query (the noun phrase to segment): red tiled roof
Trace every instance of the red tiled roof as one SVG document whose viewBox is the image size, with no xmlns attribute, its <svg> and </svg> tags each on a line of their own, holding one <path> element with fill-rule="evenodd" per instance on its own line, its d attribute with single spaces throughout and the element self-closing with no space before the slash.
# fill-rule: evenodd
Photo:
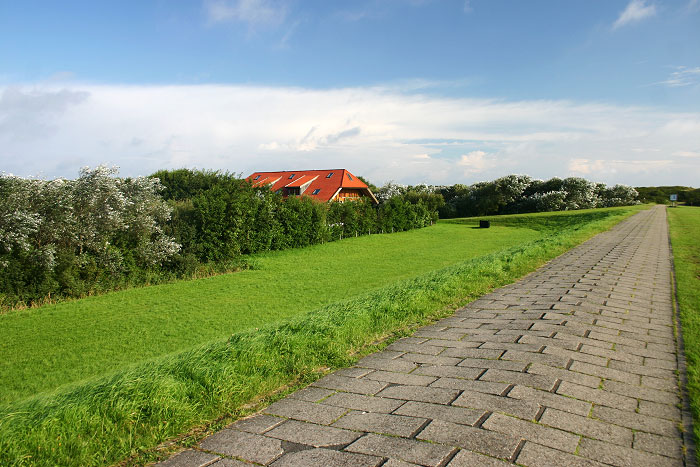
<svg viewBox="0 0 700 467">
<path fill-rule="evenodd" d="M 250 175 L 246 179 L 252 182 L 254 186 L 270 185 L 272 192 L 288 187 L 300 187 L 310 182 L 302 194 L 307 195 L 320 201 L 329 201 L 343 188 L 360 189 L 377 202 L 367 185 L 346 169 L 330 169 L 326 170 L 287 171 L 267 172 L 256 172 Z"/>
</svg>

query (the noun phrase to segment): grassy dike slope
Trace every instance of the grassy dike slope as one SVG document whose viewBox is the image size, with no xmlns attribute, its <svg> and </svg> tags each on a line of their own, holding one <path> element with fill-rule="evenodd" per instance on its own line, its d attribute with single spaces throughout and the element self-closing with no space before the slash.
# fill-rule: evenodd
<svg viewBox="0 0 700 467">
<path fill-rule="evenodd" d="M 245 404 L 282 387 L 304 383 L 316 378 L 323 369 L 349 365 L 361 355 L 373 349 L 372 342 L 402 334 L 417 325 L 440 316 L 455 306 L 464 304 L 496 287 L 512 281 L 598 232 L 606 229 L 639 208 L 567 213 L 556 222 L 556 234 L 547 228 L 540 239 L 516 244 L 511 248 L 464 261 L 411 279 L 402 280 L 344 301 L 332 303 L 310 313 L 301 314 L 260 328 L 240 331 L 225 340 L 218 340 L 197 348 L 151 360 L 114 373 L 55 391 L 0 406 L 0 465 L 94 465 L 107 464 L 147 451 L 159 443 L 222 416 L 240 414 Z M 503 219 L 503 224 L 522 224 L 527 217 L 533 217 L 532 224 L 539 228 L 548 224 L 544 216 L 517 216 Z M 411 250 L 404 252 L 403 257 L 411 257 Z M 400 262 L 394 265 L 399 269 L 405 266 Z"/>
<path fill-rule="evenodd" d="M 700 440 L 700 207 L 681 207 L 667 209 L 674 260 L 677 284 L 677 291 L 687 364 L 688 387 L 691 408 L 693 415 L 694 429 L 696 441 Z"/>
</svg>

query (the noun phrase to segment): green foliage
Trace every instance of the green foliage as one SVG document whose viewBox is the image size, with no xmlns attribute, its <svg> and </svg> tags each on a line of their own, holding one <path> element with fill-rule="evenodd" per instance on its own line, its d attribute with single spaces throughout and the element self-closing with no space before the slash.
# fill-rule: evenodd
<svg viewBox="0 0 700 467">
<path fill-rule="evenodd" d="M 443 195 L 445 203 L 439 209 L 440 218 L 496 215 L 519 213 L 560 211 L 631 205 L 636 203 L 637 193 L 633 188 L 619 185 L 609 188 L 602 184 L 596 184 L 581 178 L 571 177 L 565 179 L 555 178 L 545 181 L 533 179 L 525 175 L 511 175 L 489 182 L 480 182 L 470 186 L 460 185 L 439 188 L 439 193 Z"/>
<path fill-rule="evenodd" d="M 696 440 L 700 440 L 700 245 L 697 241 L 697 236 L 700 229 L 700 207 L 677 207 L 667 209 L 674 260 L 677 285 L 677 296 L 679 304 L 685 354 L 687 361 L 688 389 L 694 422 L 693 424 Z"/>
<path fill-rule="evenodd" d="M 671 204 L 670 197 L 671 194 L 678 194 L 678 203 L 686 203 L 693 206 L 700 206 L 700 189 L 694 189 L 690 187 L 680 186 L 660 186 L 656 187 L 635 187 L 639 194 L 639 200 L 646 203 L 667 204 Z"/>
<path fill-rule="evenodd" d="M 241 414 L 243 406 L 256 398 L 286 385 L 307 382 L 318 376 L 318 368 L 346 366 L 370 349 L 376 339 L 398 334 L 444 313 L 445 307 L 463 304 L 495 287 L 508 283 L 632 213 L 632 209 L 607 210 L 607 217 L 594 220 L 587 213 L 567 218 L 568 226 L 531 241 L 385 286 L 346 300 L 332 303 L 310 313 L 305 313 L 255 329 L 242 330 L 226 339 L 122 369 L 115 373 L 0 407 L 0 463 L 4 465 L 99 465 L 112 464 L 128 456 L 137 455 L 168 439 L 227 414 Z M 375 236 L 361 241 L 389 238 L 398 243 L 394 236 Z M 450 229 L 465 228 L 461 224 L 451 224 Z M 306 254 L 310 249 L 284 253 Z M 353 241 L 331 245 L 337 249 Z M 485 230 L 465 229 L 471 232 L 483 234 Z M 393 263 L 394 269 L 403 269 L 403 264 Z M 503 228 L 506 234 L 514 230 Z"/>
</svg>

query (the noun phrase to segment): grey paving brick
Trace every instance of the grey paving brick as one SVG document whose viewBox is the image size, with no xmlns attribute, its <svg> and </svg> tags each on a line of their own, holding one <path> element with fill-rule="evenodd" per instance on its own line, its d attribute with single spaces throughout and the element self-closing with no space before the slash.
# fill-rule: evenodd
<svg viewBox="0 0 700 467">
<path fill-rule="evenodd" d="M 225 429 L 205 439 L 200 445 L 202 449 L 229 456 L 237 457 L 252 462 L 263 464 L 267 464 L 280 456 L 283 452 L 281 441 L 260 435 L 229 429 Z"/>
<path fill-rule="evenodd" d="M 388 457 L 393 458 L 407 462 L 427 466 L 438 466 L 446 457 L 452 453 L 453 448 L 447 446 L 419 441 L 420 440 L 398 438 L 375 434 L 369 434 L 362 437 L 345 449 L 347 451 L 382 457 Z"/>
<path fill-rule="evenodd" d="M 626 428 L 603 422 L 584 416 L 576 415 L 555 409 L 551 408 L 547 408 L 539 421 L 541 424 L 551 426 L 566 431 L 583 435 L 587 437 L 625 446 L 631 446 L 633 439 L 633 433 L 631 429 Z"/>
<path fill-rule="evenodd" d="M 400 407 L 393 413 L 397 414 L 426 419 L 433 419 L 447 421 L 460 424 L 473 425 L 484 415 L 485 411 L 461 407 L 452 406 L 413 401 L 408 401 Z"/>
<path fill-rule="evenodd" d="M 408 386 L 399 385 L 389 387 L 377 394 L 378 396 L 396 399 L 407 400 L 411 400 L 434 403 L 447 404 L 452 402 L 460 391 L 434 387 Z"/>
<path fill-rule="evenodd" d="M 569 432 L 549 427 L 536 423 L 522 420 L 493 412 L 481 426 L 485 429 L 517 437 L 567 452 L 574 453 L 579 442 L 580 436 Z"/>
<path fill-rule="evenodd" d="M 447 348 L 441 355 L 448 357 L 454 357 L 456 361 L 455 365 L 459 363 L 462 359 L 466 358 L 489 359 L 498 359 L 504 351 L 503 350 L 491 349 L 461 348 Z"/>
<path fill-rule="evenodd" d="M 671 379 L 665 378 L 659 378 L 648 376 L 642 376 L 642 386 L 651 388 L 656 389 L 678 393 L 678 387 L 677 380 L 675 377 Z"/>
<path fill-rule="evenodd" d="M 156 467 L 206 467 L 212 464 L 219 459 L 219 456 L 212 454 L 191 449 L 179 453 L 162 462 L 158 463 Z"/>
<path fill-rule="evenodd" d="M 380 465 L 384 460 L 379 457 L 326 449 L 312 449 L 310 450 L 304 450 L 286 454 L 272 464 L 273 467 L 324 467 L 333 466 L 356 467 L 375 467 Z"/>
<path fill-rule="evenodd" d="M 331 423 L 344 414 L 347 410 L 343 408 L 325 405 L 287 398 L 279 401 L 264 409 L 264 413 L 305 421 L 327 425 Z"/>
<path fill-rule="evenodd" d="M 415 344 L 398 341 L 389 345 L 390 346 L 385 347 L 390 350 L 398 350 L 406 352 L 418 353 L 432 355 L 437 355 L 444 351 L 446 347 L 441 347 L 428 344 L 430 343 L 422 344 Z"/>
<path fill-rule="evenodd" d="M 431 387 L 435 387 L 465 391 L 499 395 L 503 393 L 511 385 L 508 383 L 504 383 L 484 381 L 479 381 L 451 378 L 439 378 L 438 380 L 431 384 Z"/>
<path fill-rule="evenodd" d="M 582 353 L 631 363 L 639 364 L 643 364 L 644 357 L 620 351 L 608 349 L 604 349 L 599 347 L 588 345 L 582 345 L 580 351 Z M 606 366 L 601 364 L 600 366 Z"/>
<path fill-rule="evenodd" d="M 354 378 L 360 378 L 365 376 L 371 373 L 376 370 L 367 368 L 355 367 L 348 367 L 350 368 L 345 368 L 335 371 L 333 374 L 337 376 L 342 376 Z"/>
<path fill-rule="evenodd" d="M 368 412 L 388 413 L 392 412 L 402 405 L 406 401 L 351 393 L 339 392 L 322 401 L 322 404 L 326 404 L 338 407 Z"/>
<path fill-rule="evenodd" d="M 523 400 L 539 404 L 539 405 L 557 409 L 574 414 L 583 416 L 587 416 L 592 408 L 592 403 L 560 395 L 546 391 L 539 390 L 523 386 L 515 385 L 508 394 L 508 398 Z"/>
<path fill-rule="evenodd" d="M 608 366 L 613 369 L 621 370 L 630 373 L 646 376 L 650 376 L 658 378 L 672 379 L 676 373 L 672 370 L 656 367 L 644 365 L 640 365 L 612 360 Z"/>
<path fill-rule="evenodd" d="M 524 371 L 528 365 L 528 362 L 511 361 L 487 359 L 466 358 L 457 365 L 460 367 L 466 367 L 482 369 L 499 369 L 513 371 Z"/>
<path fill-rule="evenodd" d="M 349 392 L 372 395 L 377 393 L 387 386 L 388 383 L 365 379 L 350 378 L 331 374 L 313 383 L 312 386 Z"/>
<path fill-rule="evenodd" d="M 421 432 L 417 436 L 417 438 L 434 442 L 458 447 L 481 453 L 498 458 L 508 459 L 513 456 L 520 441 L 520 437 L 498 433 L 464 425 L 455 424 L 439 420 L 434 420 Z"/>
<path fill-rule="evenodd" d="M 489 369 L 478 379 L 482 381 L 502 382 L 512 384 L 518 384 L 544 390 L 550 390 L 554 388 L 557 378 L 550 376 L 503 370 L 499 370 Z"/>
<path fill-rule="evenodd" d="M 593 388 L 599 388 L 601 381 L 600 377 L 588 375 L 567 370 L 560 368 L 556 368 L 536 363 L 534 363 L 528 367 L 528 373 L 533 374 L 547 376 L 557 379 Z"/>
<path fill-rule="evenodd" d="M 260 434 L 265 432 L 284 422 L 286 419 L 271 416 L 258 414 L 251 417 L 239 420 L 228 427 L 238 430 Z"/>
<path fill-rule="evenodd" d="M 326 398 L 337 391 L 324 388 L 311 387 L 307 387 L 291 394 L 287 397 L 302 400 L 309 402 L 316 402 Z"/>
<path fill-rule="evenodd" d="M 570 366 L 570 370 L 585 374 L 597 376 L 603 378 L 624 382 L 630 384 L 637 385 L 641 383 L 641 377 L 637 374 L 630 373 L 625 371 L 604 367 L 602 367 L 581 362 L 574 361 L 574 363 Z"/>
<path fill-rule="evenodd" d="M 241 461 L 236 459 L 226 458 L 220 458 L 215 462 L 206 467 L 247 467 L 254 466 L 255 464 L 248 462 Z"/>
<path fill-rule="evenodd" d="M 679 402 L 678 395 L 674 393 L 641 386 L 630 385 L 614 381 L 608 380 L 603 383 L 603 389 L 619 394 L 625 395 L 630 397 L 659 403 L 670 404 L 675 404 Z"/>
<path fill-rule="evenodd" d="M 639 450 L 620 446 L 599 441 L 584 438 L 581 442 L 579 450 L 579 455 L 601 462 L 623 467 L 652 466 L 678 466 L 683 465 L 678 460 Z"/>
<path fill-rule="evenodd" d="M 633 412 L 620 410 L 609 407 L 599 406 L 594 406 L 593 412 L 593 416 L 607 422 L 641 431 L 673 437 L 679 436 L 677 425 L 671 421 Z"/>
<path fill-rule="evenodd" d="M 554 449 L 536 444 L 526 440 L 516 460 L 517 464 L 529 467 L 603 467 L 604 464 Z"/>
<path fill-rule="evenodd" d="M 459 378 L 473 380 L 483 373 L 483 369 L 479 368 L 447 366 L 423 365 L 410 374 L 440 377 L 446 377 Z"/>
<path fill-rule="evenodd" d="M 425 423 L 427 419 L 409 416 L 367 412 L 350 412 L 335 422 L 332 426 L 353 430 L 385 434 L 404 437 L 410 437 L 420 429 Z"/>
<path fill-rule="evenodd" d="M 504 467 L 511 465 L 505 461 L 466 450 L 460 450 L 452 460 L 447 465 L 447 467 L 472 467 L 476 466 L 483 467 Z"/>
<path fill-rule="evenodd" d="M 349 444 L 359 438 L 360 434 L 351 431 L 293 420 L 289 420 L 267 432 L 266 436 L 296 443 L 317 447 L 324 447 Z"/>
<path fill-rule="evenodd" d="M 514 399 L 507 397 L 495 396 L 487 394 L 464 392 L 460 397 L 455 400 L 452 405 L 476 409 L 493 412 L 500 412 L 513 415 L 519 418 L 529 420 L 534 418 L 538 412 L 540 407 L 537 403 L 525 400 Z"/>
<path fill-rule="evenodd" d="M 674 438 L 641 432 L 635 432 L 633 448 L 645 451 L 679 459 L 681 459 L 683 455 L 682 444 L 680 438 Z"/>
<path fill-rule="evenodd" d="M 567 382 L 562 382 L 556 392 L 559 394 L 594 403 L 607 406 L 630 410 L 635 410 L 637 406 L 636 399 L 621 395 L 587 387 Z"/>
<path fill-rule="evenodd" d="M 384 370 L 377 370 L 367 375 L 364 379 L 368 379 L 385 382 L 405 385 L 428 386 L 437 379 L 437 377 L 415 374 L 415 372 L 410 374 L 382 371 Z"/>
<path fill-rule="evenodd" d="M 643 400 L 639 400 L 639 413 L 654 416 L 654 417 L 666 419 L 674 421 L 681 421 L 681 413 L 679 408 L 675 405 L 661 404 Z"/>
</svg>

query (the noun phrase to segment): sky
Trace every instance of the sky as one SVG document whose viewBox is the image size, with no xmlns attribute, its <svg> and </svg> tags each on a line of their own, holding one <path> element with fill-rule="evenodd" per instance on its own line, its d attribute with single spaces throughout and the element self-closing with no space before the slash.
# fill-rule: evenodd
<svg viewBox="0 0 700 467">
<path fill-rule="evenodd" d="M 76 177 L 81 167 L 118 166 L 122 176 L 148 175 L 160 169 L 194 168 L 227 171 L 245 176 L 255 171 L 346 168 L 378 185 L 391 181 L 407 184 L 469 184 L 515 173 L 540 178 L 577 176 L 608 184 L 700 186 L 700 0 L 258 0 L 22 1 L 0 0 L 0 172 L 38 178 Z"/>
</svg>

